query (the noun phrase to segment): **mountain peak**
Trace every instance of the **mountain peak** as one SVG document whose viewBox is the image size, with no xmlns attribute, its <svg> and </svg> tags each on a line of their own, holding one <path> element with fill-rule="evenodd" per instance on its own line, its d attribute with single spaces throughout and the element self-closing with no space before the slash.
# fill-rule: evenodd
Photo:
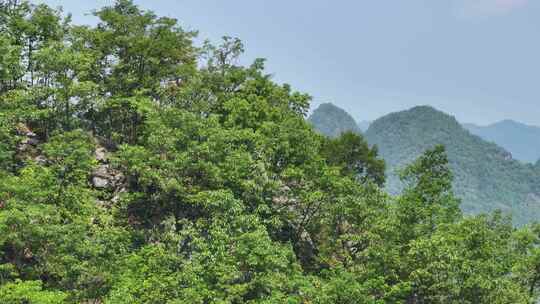
<svg viewBox="0 0 540 304">
<path fill-rule="evenodd" d="M 395 128 L 395 132 L 401 132 L 407 128 L 414 128 L 426 131 L 434 127 L 438 128 L 451 126 L 452 128 L 463 129 L 456 118 L 431 106 L 425 105 L 420 106 L 416 106 L 407 110 L 391 113 L 376 120 L 370 125 L 368 131 L 380 129 L 382 126 Z"/>
<path fill-rule="evenodd" d="M 411 113 L 415 115 L 432 115 L 432 117 L 440 118 L 443 117 L 446 119 L 455 120 L 457 123 L 457 121 L 454 116 L 453 116 L 434 107 L 429 105 L 419 105 L 421 106 L 416 106 L 402 112 L 407 112 Z M 399 113 L 401 112 L 396 112 Z"/>
<path fill-rule="evenodd" d="M 437 112 L 441 112 L 434 107 L 430 105 L 417 105 L 419 106 L 415 106 L 409 109 L 409 111 L 428 111 Z"/>
<path fill-rule="evenodd" d="M 315 129 L 319 132 L 330 137 L 338 137 L 342 132 L 351 131 L 357 133 L 361 133 L 361 132 L 354 118 L 343 109 L 331 103 L 323 103 L 316 109 L 312 113 L 308 120 L 312 123 Z"/>
<path fill-rule="evenodd" d="M 325 102 L 327 103 L 321 103 L 316 110 L 321 110 L 332 109 L 342 111 L 346 112 L 343 109 L 337 106 L 330 102 Z"/>
<path fill-rule="evenodd" d="M 491 124 L 490 126 L 499 126 L 516 127 L 529 127 L 529 126 L 511 119 L 507 119 Z"/>
<path fill-rule="evenodd" d="M 522 124 L 514 120 L 510 119 L 505 119 L 501 121 L 498 123 L 505 124 Z"/>
</svg>

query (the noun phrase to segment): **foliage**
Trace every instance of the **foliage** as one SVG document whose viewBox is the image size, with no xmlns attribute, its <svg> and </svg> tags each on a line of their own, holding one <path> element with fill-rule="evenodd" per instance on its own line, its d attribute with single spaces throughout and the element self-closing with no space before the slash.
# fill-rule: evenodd
<svg viewBox="0 0 540 304">
<path fill-rule="evenodd" d="M 337 138 L 327 140 L 323 145 L 321 152 L 327 160 L 329 164 L 339 166 L 343 168 L 342 172 L 347 175 L 357 176 L 361 182 L 372 181 L 381 187 L 384 183 L 385 179 L 385 165 L 384 160 L 377 158 L 378 151 L 376 146 L 370 148 L 361 135 L 348 131 L 343 133 Z"/>
<path fill-rule="evenodd" d="M 10 283 L 0 286 L 0 299 L 2 299 L 3 303 L 10 304 L 28 303 L 43 304 L 54 304 L 65 303 L 66 295 L 61 292 L 43 291 L 42 288 L 42 282 L 38 281 L 28 281 L 24 282 L 20 281 L 16 281 L 15 283 Z"/>
</svg>

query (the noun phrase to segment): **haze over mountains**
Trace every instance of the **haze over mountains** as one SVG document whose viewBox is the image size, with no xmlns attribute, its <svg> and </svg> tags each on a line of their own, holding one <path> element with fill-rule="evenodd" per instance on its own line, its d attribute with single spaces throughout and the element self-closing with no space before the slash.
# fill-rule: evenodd
<svg viewBox="0 0 540 304">
<path fill-rule="evenodd" d="M 364 133 L 369 144 L 378 146 L 380 155 L 387 161 L 387 187 L 391 193 L 398 194 L 402 188 L 397 172 L 425 151 L 440 143 L 446 147 L 453 173 L 455 177 L 454 184 L 456 194 L 463 200 L 462 209 L 467 213 L 473 214 L 492 211 L 498 209 L 512 215 L 516 224 L 523 224 L 540 218 L 540 166 L 535 166 L 515 160 L 509 152 L 496 144 L 474 135 L 465 128 L 453 117 L 428 106 L 419 106 L 406 111 L 391 113 L 374 121 Z M 316 129 L 324 134 L 335 136 L 338 130 L 348 129 L 354 131 L 352 127 L 343 125 L 332 129 L 329 124 L 320 126 L 313 121 Z M 328 121 L 323 118 L 326 109 L 332 109 L 331 113 L 344 113 L 326 104 L 321 110 L 317 110 L 317 122 Z M 334 123 L 351 120 L 346 112 L 341 117 L 331 116 Z M 520 124 L 514 124 L 516 133 L 515 137 L 519 136 Z M 531 144 L 528 149 L 538 152 Z"/>
<path fill-rule="evenodd" d="M 491 141 L 511 152 L 514 158 L 524 162 L 533 163 L 537 162 L 540 158 L 540 127 L 526 125 L 522 123 L 511 120 L 506 120 L 486 126 L 481 126 L 474 124 L 463 124 L 470 132 L 481 137 L 486 140 Z"/>
<path fill-rule="evenodd" d="M 530 163 L 534 164 L 540 160 L 540 127 L 526 124 L 512 120 L 504 120 L 486 126 L 470 123 L 462 123 L 462 126 L 473 134 L 478 136 L 487 141 L 495 143 L 512 154 L 512 158 L 525 163 Z M 350 121 L 355 119 L 353 117 L 335 105 L 326 103 L 313 112 L 315 113 L 324 108 L 329 108 L 334 107 L 333 111 L 340 112 L 345 112 L 346 120 L 348 121 L 347 125 L 351 125 Z M 361 132 L 366 132 L 373 121 L 364 120 L 360 120 L 356 124 Z M 318 123 L 315 125 L 324 125 L 330 127 L 330 125 Z M 336 131 L 342 126 L 336 125 Z M 328 134 L 323 130 L 318 130 L 324 134 Z M 320 120 L 325 118 L 316 118 Z"/>
</svg>

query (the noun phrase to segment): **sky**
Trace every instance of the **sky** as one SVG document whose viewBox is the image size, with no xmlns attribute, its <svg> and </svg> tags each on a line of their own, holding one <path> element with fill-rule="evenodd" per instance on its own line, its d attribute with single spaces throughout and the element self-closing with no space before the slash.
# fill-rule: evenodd
<svg viewBox="0 0 540 304">
<path fill-rule="evenodd" d="M 243 60 L 246 64 L 259 57 L 267 58 L 267 70 L 277 82 L 288 83 L 295 89 L 313 96 L 313 106 L 326 102 L 331 102 L 345 109 L 358 120 L 373 120 L 388 113 L 407 109 L 416 105 L 429 105 L 453 115 L 460 121 L 484 125 L 506 119 L 511 119 L 533 125 L 540 125 L 540 1 L 532 0 L 288 0 L 134 0 L 137 4 L 160 15 L 177 18 L 184 29 L 199 30 L 199 41 L 208 39 L 217 43 L 222 36 L 234 36 L 243 40 L 246 50 Z M 88 13 L 93 9 L 112 4 L 112 0 L 85 1 L 81 0 L 34 0 L 54 6 L 62 6 L 66 12 L 71 12 L 75 23 L 96 23 L 95 19 Z"/>
</svg>

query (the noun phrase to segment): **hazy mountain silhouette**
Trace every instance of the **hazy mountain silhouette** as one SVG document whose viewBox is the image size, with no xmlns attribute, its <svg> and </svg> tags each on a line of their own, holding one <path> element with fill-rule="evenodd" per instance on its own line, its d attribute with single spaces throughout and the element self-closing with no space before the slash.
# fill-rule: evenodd
<svg viewBox="0 0 540 304">
<path fill-rule="evenodd" d="M 522 123 L 511 120 L 506 120 L 486 126 L 481 126 L 473 124 L 464 124 L 464 126 L 472 133 L 479 136 L 488 141 L 491 141 L 511 152 L 514 158 L 524 162 L 535 163 L 540 159 L 540 127 L 527 125 Z"/>
<path fill-rule="evenodd" d="M 337 137 L 342 133 L 348 131 L 352 131 L 357 133 L 361 133 L 361 131 L 353 117 L 344 110 L 330 103 L 324 103 L 319 106 L 311 115 L 308 120 L 312 123 L 317 131 L 329 137 Z"/>
</svg>

